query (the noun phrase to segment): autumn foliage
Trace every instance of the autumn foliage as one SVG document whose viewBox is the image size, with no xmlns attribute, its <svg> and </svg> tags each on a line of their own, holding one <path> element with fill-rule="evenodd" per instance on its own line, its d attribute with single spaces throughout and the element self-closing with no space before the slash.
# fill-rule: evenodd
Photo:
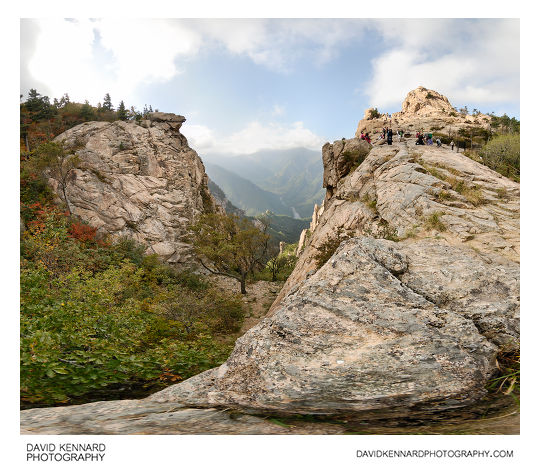
<svg viewBox="0 0 540 468">
<path fill-rule="evenodd" d="M 140 397 L 221 364 L 227 358 L 243 319 L 242 302 L 239 297 L 217 289 L 195 274 L 178 272 L 155 256 L 145 255 L 143 247 L 126 238 L 108 239 L 70 213 L 66 193 L 58 198 L 50 188 L 46 178 L 55 178 L 59 184 L 68 184 L 67 170 L 76 163 L 76 156 L 49 139 L 72 126 L 87 120 L 114 120 L 117 114 L 111 109 L 97 109 L 85 104 L 70 103 L 67 97 L 53 104 L 35 91 L 21 107 L 21 141 L 20 202 L 21 225 L 20 304 L 20 376 L 21 404 L 22 408 L 80 403 L 109 399 Z"/>
</svg>

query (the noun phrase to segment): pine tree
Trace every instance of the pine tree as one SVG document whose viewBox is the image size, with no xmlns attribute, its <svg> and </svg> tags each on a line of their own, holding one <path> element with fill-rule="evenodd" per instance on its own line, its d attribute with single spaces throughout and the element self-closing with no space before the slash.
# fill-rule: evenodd
<svg viewBox="0 0 540 468">
<path fill-rule="evenodd" d="M 114 109 L 113 105 L 112 104 L 111 98 L 109 93 L 106 93 L 102 107 L 104 110 L 113 111 Z"/>
<path fill-rule="evenodd" d="M 49 119 L 54 115 L 56 110 L 51 104 L 48 96 L 43 96 L 34 89 L 30 89 L 27 100 L 24 105 L 29 112 L 30 117 L 33 121 L 37 121 L 43 119 Z"/>
<path fill-rule="evenodd" d="M 92 107 L 86 99 L 85 102 L 82 106 L 80 112 L 80 116 L 86 121 L 92 120 L 94 117 L 94 111 Z"/>
<path fill-rule="evenodd" d="M 128 114 L 124 103 L 123 100 L 122 100 L 119 105 L 117 112 L 117 116 L 119 120 L 123 120 L 124 121 L 128 119 Z"/>
<path fill-rule="evenodd" d="M 70 99 L 68 94 L 66 92 L 61 98 L 59 102 L 60 106 L 58 107 L 64 107 L 68 104 L 70 103 Z"/>
</svg>

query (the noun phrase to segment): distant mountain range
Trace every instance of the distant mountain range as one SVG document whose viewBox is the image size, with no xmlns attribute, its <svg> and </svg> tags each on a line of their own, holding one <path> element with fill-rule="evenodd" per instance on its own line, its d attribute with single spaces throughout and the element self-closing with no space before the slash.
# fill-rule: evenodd
<svg viewBox="0 0 540 468">
<path fill-rule="evenodd" d="M 273 242 L 277 246 L 281 240 L 291 245 L 299 241 L 301 230 L 309 228 L 310 220 L 304 219 L 298 219 L 285 215 L 278 215 L 269 210 L 258 215 L 250 217 L 253 221 L 256 217 L 260 219 L 264 218 L 269 224 L 268 234 L 270 235 Z M 224 208 L 227 213 L 236 215 L 240 217 L 245 217 L 246 215 L 244 211 L 238 208 L 230 202 L 223 191 L 213 180 L 209 179 L 208 184 L 208 188 L 218 203 Z"/>
<path fill-rule="evenodd" d="M 254 216 L 269 210 L 276 214 L 292 216 L 298 218 L 310 218 L 313 211 L 313 204 L 321 202 L 324 196 L 322 185 L 322 176 L 323 170 L 320 152 L 301 148 L 284 150 L 264 150 L 248 155 L 209 154 L 201 156 L 205 164 L 207 174 L 221 188 L 232 203 L 245 211 L 247 215 Z"/>
<path fill-rule="evenodd" d="M 255 216 L 268 210 L 281 214 L 293 215 L 292 211 L 282 203 L 279 196 L 275 194 L 262 189 L 248 180 L 218 165 L 205 162 L 206 172 L 211 180 L 217 184 L 223 191 L 228 199 L 236 206 L 241 209 L 249 216 Z"/>
</svg>

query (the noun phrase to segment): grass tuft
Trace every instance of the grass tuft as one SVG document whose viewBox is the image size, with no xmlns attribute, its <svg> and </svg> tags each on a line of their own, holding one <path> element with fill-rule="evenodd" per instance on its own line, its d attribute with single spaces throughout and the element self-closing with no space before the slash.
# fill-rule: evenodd
<svg viewBox="0 0 540 468">
<path fill-rule="evenodd" d="M 440 232 L 443 232 L 447 230 L 447 228 L 440 218 L 446 213 L 440 212 L 435 212 L 425 218 L 424 224 L 427 230 L 436 230 Z"/>
</svg>

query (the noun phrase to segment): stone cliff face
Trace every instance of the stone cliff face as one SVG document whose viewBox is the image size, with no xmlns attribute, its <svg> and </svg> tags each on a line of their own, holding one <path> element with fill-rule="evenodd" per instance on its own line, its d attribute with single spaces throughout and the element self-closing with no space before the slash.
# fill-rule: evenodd
<svg viewBox="0 0 540 468">
<path fill-rule="evenodd" d="M 75 148 L 81 162 L 78 168 L 74 170 L 66 190 L 69 205 L 73 213 L 97 228 L 99 232 L 116 236 L 128 236 L 147 246 L 147 253 L 156 253 L 171 263 L 182 263 L 191 259 L 191 247 L 185 238 L 187 226 L 204 210 L 216 211 L 216 205 L 207 187 L 207 178 L 203 164 L 196 152 L 188 146 L 187 139 L 178 131 L 186 118 L 173 114 L 154 112 L 140 122 L 90 122 L 79 125 L 58 136 L 55 141 L 63 141 L 68 148 Z M 56 182 L 51 178 L 50 183 L 59 191 Z"/>
<path fill-rule="evenodd" d="M 484 114 L 470 115 L 462 115 L 456 111 L 447 98 L 438 92 L 421 86 L 408 93 L 402 105 L 402 110 L 390 115 L 386 113 L 377 118 L 371 118 L 371 109 L 367 109 L 362 120 L 358 124 L 355 136 L 360 137 L 362 132 L 369 132 L 372 136 L 382 131 L 383 127 L 391 127 L 395 133 L 399 129 L 414 135 L 417 131 L 436 131 L 446 134 L 452 134 L 463 128 L 478 127 L 489 128 L 490 117 Z"/>
<path fill-rule="evenodd" d="M 66 409 L 37 409 L 21 412 L 22 429 L 28 433 L 51 433 L 60 418 L 64 431 L 77 430 L 76 423 L 93 411 L 112 433 L 155 431 L 164 420 L 161 414 L 173 410 L 171 418 L 200 417 L 195 413 L 226 408 L 246 413 L 340 415 L 369 419 L 426 416 L 475 404 L 485 393 L 486 382 L 495 371 L 497 353 L 519 349 L 519 184 L 514 182 L 450 149 L 415 145 L 413 138 L 391 146 L 372 146 L 355 138 L 323 146 L 324 181 L 327 193 L 323 206 L 315 208 L 309 231 L 304 232 L 298 263 L 266 317 L 238 340 L 232 354 L 224 364 L 157 393 L 140 402 L 97 403 Z M 132 430 L 122 421 L 139 410 L 146 420 Z M 259 419 L 247 423 L 247 434 L 266 430 Z M 200 429 L 189 429 L 193 433 L 205 432 L 203 416 Z M 99 433 L 100 428 L 89 424 L 89 433 Z"/>
</svg>

